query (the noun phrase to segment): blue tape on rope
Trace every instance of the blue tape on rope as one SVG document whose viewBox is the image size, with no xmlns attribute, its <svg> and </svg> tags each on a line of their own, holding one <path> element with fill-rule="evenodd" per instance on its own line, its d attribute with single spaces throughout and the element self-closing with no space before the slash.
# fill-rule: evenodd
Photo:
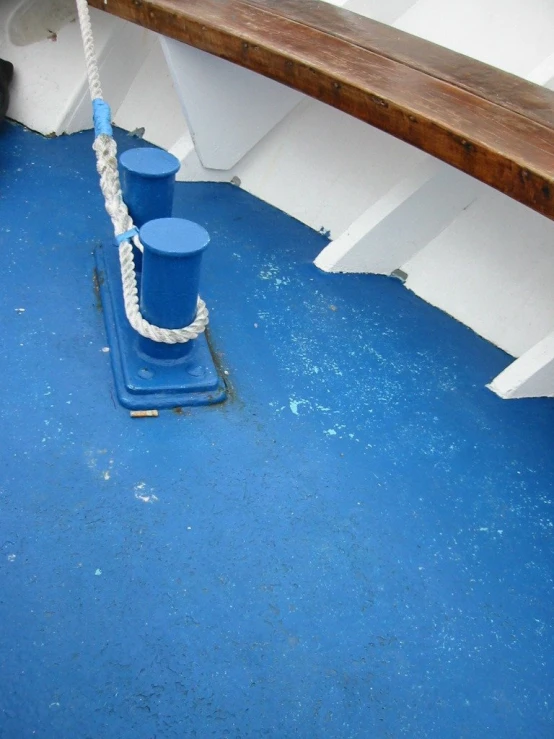
<svg viewBox="0 0 554 739">
<path fill-rule="evenodd" d="M 134 236 L 138 235 L 139 231 L 135 226 L 133 228 L 115 237 L 117 244 L 119 245 L 125 241 L 130 241 Z"/>
<path fill-rule="evenodd" d="M 111 110 L 109 105 L 102 98 L 93 99 L 93 117 L 96 137 L 102 134 L 112 136 L 113 132 L 111 122 Z"/>
</svg>

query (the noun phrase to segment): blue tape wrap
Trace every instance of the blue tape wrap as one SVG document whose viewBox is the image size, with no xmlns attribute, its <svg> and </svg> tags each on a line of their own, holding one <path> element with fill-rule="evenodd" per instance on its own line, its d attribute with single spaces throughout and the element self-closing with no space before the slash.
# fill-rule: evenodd
<svg viewBox="0 0 554 739">
<path fill-rule="evenodd" d="M 119 245 L 125 241 L 130 241 L 134 236 L 138 235 L 139 231 L 135 226 L 133 228 L 115 237 L 117 244 Z"/>
<path fill-rule="evenodd" d="M 95 131 L 95 135 L 98 136 L 104 134 L 112 136 L 113 132 L 111 122 L 111 110 L 109 105 L 102 98 L 93 99 L 93 116 Z"/>
</svg>

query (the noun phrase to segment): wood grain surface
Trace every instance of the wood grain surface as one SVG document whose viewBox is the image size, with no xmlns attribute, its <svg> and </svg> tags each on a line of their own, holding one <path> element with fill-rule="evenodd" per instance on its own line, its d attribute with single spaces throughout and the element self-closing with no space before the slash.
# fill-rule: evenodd
<svg viewBox="0 0 554 739">
<path fill-rule="evenodd" d="M 345 112 L 411 144 L 461 170 L 554 220 L 554 92 L 403 32 L 317 0 L 107 0 L 88 0 L 90 5 L 213 54 L 278 81 Z"/>
</svg>

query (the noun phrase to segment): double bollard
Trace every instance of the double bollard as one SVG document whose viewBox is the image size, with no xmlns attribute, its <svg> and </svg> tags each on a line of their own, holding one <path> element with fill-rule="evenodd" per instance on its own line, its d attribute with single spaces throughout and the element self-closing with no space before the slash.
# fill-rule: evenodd
<svg viewBox="0 0 554 739">
<path fill-rule="evenodd" d="M 188 326 L 195 319 L 200 279 L 202 256 L 210 240 L 208 232 L 201 226 L 188 220 L 172 217 L 176 173 L 180 167 L 179 159 L 162 150 L 153 148 L 139 148 L 126 151 L 120 157 L 121 179 L 123 197 L 139 234 L 144 250 L 143 254 L 133 246 L 135 264 L 140 288 L 139 296 L 141 313 L 148 322 L 161 328 L 174 329 Z M 173 359 L 184 356 L 192 350 L 194 340 L 181 344 L 167 344 L 140 337 L 140 347 L 144 353 L 156 359 Z"/>
<path fill-rule="evenodd" d="M 133 248 L 141 314 L 152 325 L 165 329 L 177 329 L 189 326 L 196 316 L 203 254 L 210 240 L 208 232 L 200 225 L 185 219 L 172 217 L 176 175 L 180 162 L 172 155 L 158 149 L 145 147 L 126 151 L 120 158 L 120 171 L 123 196 L 139 234 L 144 251 Z M 226 398 L 226 384 L 218 374 L 205 332 L 185 343 L 168 344 L 144 338 L 134 331 L 127 319 L 121 284 L 121 273 L 117 249 L 110 243 L 96 250 L 97 282 L 101 295 L 116 390 L 120 404 L 132 410 L 146 410 L 218 403 Z"/>
</svg>

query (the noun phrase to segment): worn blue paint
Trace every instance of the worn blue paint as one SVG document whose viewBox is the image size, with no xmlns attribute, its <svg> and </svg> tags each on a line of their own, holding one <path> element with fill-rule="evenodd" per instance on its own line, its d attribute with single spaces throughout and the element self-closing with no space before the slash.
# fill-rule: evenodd
<svg viewBox="0 0 554 739">
<path fill-rule="evenodd" d="M 91 134 L 48 140 L 9 125 L 0 134 L 2 286 L 2 461 L 0 481 L 1 664 L 0 735 L 5 739 L 244 737 L 472 737 L 477 738 L 552 737 L 554 730 L 553 544 L 554 406 L 551 400 L 502 402 L 484 388 L 509 358 L 389 278 L 322 274 L 311 263 L 326 239 L 231 185 L 190 184 L 177 186 L 177 214 L 204 225 L 213 238 L 204 263 L 204 292 L 212 311 L 212 334 L 236 396 L 221 406 L 162 413 L 157 420 L 133 421 L 110 397 L 111 376 L 102 320 L 92 288 L 93 246 L 110 235 L 90 154 Z M 118 133 L 120 146 L 133 146 L 133 139 Z"/>
</svg>

